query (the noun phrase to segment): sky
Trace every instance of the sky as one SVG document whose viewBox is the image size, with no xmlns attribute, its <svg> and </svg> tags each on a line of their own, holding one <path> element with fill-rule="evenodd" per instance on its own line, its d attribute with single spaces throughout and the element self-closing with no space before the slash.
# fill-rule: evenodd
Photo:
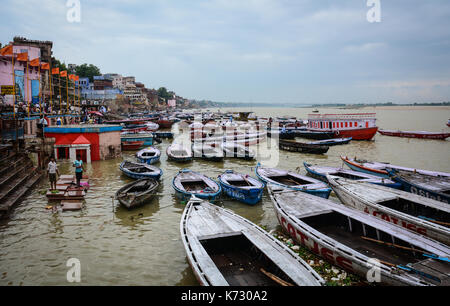
<svg viewBox="0 0 450 306">
<path fill-rule="evenodd" d="M 68 22 L 68 0 L 3 0 L 0 15 L 0 42 L 7 43 L 15 36 L 22 36 L 30 39 L 54 41 L 53 55 L 67 64 L 95 64 L 104 73 L 117 73 L 127 76 L 134 76 L 149 88 L 165 87 L 186 98 L 228 102 L 254 102 L 275 104 L 374 103 L 417 103 L 450 101 L 450 0 L 381 0 L 381 21 L 372 23 L 367 20 L 367 0 L 129 0 L 80 0 L 80 22 Z"/>
</svg>

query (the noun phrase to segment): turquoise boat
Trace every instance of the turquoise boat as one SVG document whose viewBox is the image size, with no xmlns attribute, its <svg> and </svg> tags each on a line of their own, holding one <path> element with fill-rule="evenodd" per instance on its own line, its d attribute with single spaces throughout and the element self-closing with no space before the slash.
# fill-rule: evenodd
<svg viewBox="0 0 450 306">
<path fill-rule="evenodd" d="M 135 142 L 144 141 L 143 145 L 146 146 L 150 146 L 154 144 L 154 137 L 152 133 L 132 133 L 126 134 L 128 133 L 123 133 L 121 136 L 121 141 L 124 142 Z"/>
</svg>

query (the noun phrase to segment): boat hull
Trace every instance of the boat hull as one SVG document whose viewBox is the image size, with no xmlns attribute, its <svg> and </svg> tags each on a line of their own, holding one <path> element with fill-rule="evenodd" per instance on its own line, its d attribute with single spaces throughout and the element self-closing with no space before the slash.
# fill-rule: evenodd
<svg viewBox="0 0 450 306">
<path fill-rule="evenodd" d="M 133 179 L 154 178 L 152 179 L 159 180 L 160 178 L 163 174 L 163 170 L 159 169 L 159 173 L 151 174 L 136 173 L 128 170 L 122 166 L 122 163 L 119 168 L 125 175 Z"/>
<path fill-rule="evenodd" d="M 372 128 L 355 129 L 345 130 L 339 130 L 335 132 L 334 132 L 336 139 L 337 137 L 344 138 L 352 138 L 352 140 L 370 140 L 374 137 L 378 130 L 378 127 L 374 127 Z"/>
<path fill-rule="evenodd" d="M 446 203 L 450 203 L 450 196 L 447 195 L 443 193 L 433 192 L 435 191 L 430 190 L 419 185 L 410 183 L 409 181 L 404 179 L 402 176 L 396 175 L 396 173 L 392 171 L 388 171 L 389 174 L 391 178 L 392 179 L 401 184 L 403 190 L 407 192 L 428 198 L 438 201 Z"/>
<path fill-rule="evenodd" d="M 125 151 L 132 151 L 140 149 L 144 144 L 144 142 L 142 141 L 125 141 L 123 142 L 122 143 L 122 150 Z"/>
<path fill-rule="evenodd" d="M 193 196 L 194 196 L 198 198 L 212 202 L 213 202 L 220 196 L 222 189 L 221 191 L 221 187 L 218 192 L 212 193 L 191 193 L 178 189 L 174 184 L 173 187 L 175 189 L 177 198 L 178 198 L 183 201 L 188 201 Z"/>
<path fill-rule="evenodd" d="M 256 188 L 248 190 L 239 188 L 226 184 L 219 178 L 219 181 L 223 191 L 226 194 L 231 198 L 232 198 L 246 204 L 251 205 L 255 205 L 261 201 L 264 189 L 264 187 L 262 188 Z"/>
<path fill-rule="evenodd" d="M 279 142 L 279 146 L 280 150 L 302 153 L 311 154 L 324 154 L 328 152 L 329 148 L 328 146 L 320 145 L 307 144 L 296 142 L 292 142 L 280 140 Z"/>
<path fill-rule="evenodd" d="M 387 136 L 397 137 L 410 138 L 427 139 L 444 140 L 449 137 L 450 137 L 450 133 L 421 133 L 417 132 L 399 131 L 388 131 L 381 130 L 377 131 L 382 135 Z"/>
</svg>

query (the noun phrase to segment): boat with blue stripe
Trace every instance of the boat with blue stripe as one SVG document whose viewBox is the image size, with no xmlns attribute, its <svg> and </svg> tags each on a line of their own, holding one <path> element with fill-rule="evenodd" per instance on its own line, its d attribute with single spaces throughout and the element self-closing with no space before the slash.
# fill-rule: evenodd
<svg viewBox="0 0 450 306">
<path fill-rule="evenodd" d="M 264 183 L 250 176 L 243 174 L 234 172 L 233 170 L 227 170 L 222 174 L 218 176 L 219 182 L 224 192 L 230 197 L 246 204 L 254 205 L 261 201 L 265 185 Z"/>
<path fill-rule="evenodd" d="M 133 142 L 144 141 L 144 146 L 152 146 L 154 143 L 153 138 L 154 140 L 154 136 L 153 133 L 148 133 L 144 132 L 142 133 L 122 133 L 121 136 L 121 141 L 124 142 Z"/>
<path fill-rule="evenodd" d="M 219 183 L 208 177 L 200 173 L 192 171 L 188 169 L 183 169 L 175 176 L 172 182 L 172 185 L 175 190 L 178 197 L 183 200 L 189 200 L 193 196 L 210 201 L 214 201 L 221 193 L 222 189 Z"/>
<path fill-rule="evenodd" d="M 328 183 L 327 174 L 331 175 L 333 177 L 339 177 L 347 179 L 352 180 L 371 183 L 397 189 L 400 189 L 402 185 L 389 179 L 382 178 L 377 176 L 343 168 L 323 166 L 313 165 L 303 162 L 304 166 L 309 175 L 326 183 Z"/>
<path fill-rule="evenodd" d="M 120 164 L 119 168 L 124 174 L 131 178 L 136 179 L 148 178 L 152 178 L 156 180 L 159 180 L 163 173 L 163 172 L 160 168 L 150 165 L 142 163 L 137 163 L 128 161 L 124 161 Z"/>
<path fill-rule="evenodd" d="M 297 190 L 301 191 L 327 199 L 331 193 L 331 189 L 328 185 L 321 181 L 307 176 L 304 176 L 294 172 L 280 169 L 272 168 L 263 168 L 259 162 L 255 170 L 255 172 L 258 178 L 265 183 L 268 184 L 268 183 L 278 185 L 293 190 Z"/>
<path fill-rule="evenodd" d="M 160 150 L 154 147 L 149 147 L 144 149 L 137 152 L 136 156 L 140 163 L 145 163 L 150 165 L 156 163 L 160 161 L 161 154 Z"/>
<path fill-rule="evenodd" d="M 393 180 L 401 184 L 403 190 L 418 195 L 438 201 L 446 203 L 450 203 L 450 177 L 433 176 L 401 170 L 387 169 L 388 173 Z"/>
</svg>

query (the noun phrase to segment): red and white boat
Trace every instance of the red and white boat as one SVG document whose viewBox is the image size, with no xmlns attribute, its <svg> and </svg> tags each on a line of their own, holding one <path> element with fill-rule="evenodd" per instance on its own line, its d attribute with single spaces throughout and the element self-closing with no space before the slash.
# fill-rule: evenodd
<svg viewBox="0 0 450 306">
<path fill-rule="evenodd" d="M 375 135 L 378 130 L 376 123 L 376 113 L 358 113 L 356 114 L 310 114 L 308 118 L 308 130 L 315 132 L 333 132 L 336 138 L 345 138 L 352 137 L 353 140 L 371 140 Z"/>
<path fill-rule="evenodd" d="M 450 137 L 450 133 L 437 132 L 417 131 L 405 131 L 383 130 L 379 130 L 378 132 L 383 135 L 387 136 L 402 137 L 410 138 L 431 139 L 437 139 L 444 140 L 449 137 Z"/>
<path fill-rule="evenodd" d="M 122 144 L 122 150 L 125 151 L 132 151 L 137 150 L 143 146 L 144 145 L 144 141 L 123 141 Z"/>
</svg>

